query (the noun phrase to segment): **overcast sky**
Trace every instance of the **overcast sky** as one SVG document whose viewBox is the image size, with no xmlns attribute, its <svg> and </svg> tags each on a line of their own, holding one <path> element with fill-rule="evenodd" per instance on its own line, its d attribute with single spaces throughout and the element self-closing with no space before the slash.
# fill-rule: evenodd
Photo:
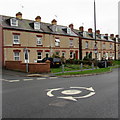
<svg viewBox="0 0 120 120">
<path fill-rule="evenodd" d="M 53 20 L 51 19 L 55 19 L 58 21 L 57 24 L 67 26 L 72 23 L 74 24 L 74 28 L 77 29 L 81 26 L 84 26 L 84 30 L 88 31 L 88 28 L 93 28 L 93 32 L 94 30 L 94 0 L 6 0 L 0 0 L 0 14 L 14 17 L 16 13 L 20 11 L 23 15 L 23 19 L 27 19 L 34 20 L 37 15 L 41 16 L 41 21 L 44 22 L 49 23 Z M 100 29 L 101 33 L 104 34 L 106 33 L 111 34 L 118 34 L 118 3 L 120 0 L 96 0 L 97 25 L 97 29 Z"/>
</svg>

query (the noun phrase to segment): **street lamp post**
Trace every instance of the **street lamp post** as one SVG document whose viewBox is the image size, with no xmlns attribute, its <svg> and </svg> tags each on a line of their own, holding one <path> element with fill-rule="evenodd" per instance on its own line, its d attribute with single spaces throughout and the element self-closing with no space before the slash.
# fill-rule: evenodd
<svg viewBox="0 0 120 120">
<path fill-rule="evenodd" d="M 94 1 L 94 24 L 95 36 L 95 44 L 94 48 L 95 56 L 95 62 L 97 66 L 97 47 L 96 34 L 96 7 L 95 0 Z"/>
</svg>

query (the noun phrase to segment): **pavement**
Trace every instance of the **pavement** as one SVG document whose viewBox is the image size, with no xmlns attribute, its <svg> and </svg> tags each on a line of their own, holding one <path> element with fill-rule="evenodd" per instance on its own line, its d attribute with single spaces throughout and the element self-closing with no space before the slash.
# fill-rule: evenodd
<svg viewBox="0 0 120 120">
<path fill-rule="evenodd" d="M 38 74 L 32 73 L 34 74 L 22 72 L 10 70 L 4 69 L 3 68 L 2 72 L 4 76 L 4 73 L 12 76 L 19 76 L 23 77 L 21 76 L 32 77 L 54 77 L 57 75 L 55 74 L 63 73 L 64 72 L 53 73 L 46 73 Z M 84 76 L 89 76 L 94 75 L 103 74 L 105 73 L 93 73 L 95 74 L 90 74 L 76 75 L 65 75 L 61 76 L 64 77 L 77 76 L 75 77 L 79 76 L 77 77 Z M 66 73 L 73 72 L 77 72 L 89 70 L 95 70 L 93 69 L 84 69 L 82 70 L 78 70 L 68 71 L 64 71 L 65 74 Z M 97 69 L 99 69 L 98 67 Z M 111 71 L 110 70 L 110 72 L 111 72 Z"/>
</svg>

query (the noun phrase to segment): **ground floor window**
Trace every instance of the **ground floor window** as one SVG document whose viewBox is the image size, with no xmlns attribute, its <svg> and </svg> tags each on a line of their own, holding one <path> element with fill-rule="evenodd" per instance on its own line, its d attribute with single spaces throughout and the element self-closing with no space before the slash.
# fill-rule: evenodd
<svg viewBox="0 0 120 120">
<path fill-rule="evenodd" d="M 73 54 L 74 56 L 73 52 L 70 52 L 70 58 L 72 59 L 74 57 Z"/>
<path fill-rule="evenodd" d="M 20 53 L 18 52 L 14 52 L 14 59 L 15 61 L 19 61 L 20 59 Z"/>
<path fill-rule="evenodd" d="M 42 52 L 38 52 L 37 55 L 37 59 L 40 60 L 42 59 Z"/>
</svg>

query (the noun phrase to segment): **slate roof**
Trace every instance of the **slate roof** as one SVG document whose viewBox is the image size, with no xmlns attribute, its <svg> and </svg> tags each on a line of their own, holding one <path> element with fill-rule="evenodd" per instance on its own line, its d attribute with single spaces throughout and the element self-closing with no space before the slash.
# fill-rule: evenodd
<svg viewBox="0 0 120 120">
<path fill-rule="evenodd" d="M 67 26 L 57 25 L 53 25 L 49 23 L 40 22 L 40 28 L 42 29 L 38 30 L 35 30 L 33 26 L 36 21 L 24 19 L 18 19 L 18 25 L 19 26 L 14 26 L 16 27 L 10 25 L 10 20 L 11 18 L 15 18 L 17 19 L 16 17 L 13 17 L 0 15 L 0 23 L 3 27 L 4 28 L 16 29 L 21 30 L 33 31 L 46 33 L 53 34 L 59 34 L 57 35 L 61 34 L 59 35 L 73 36 L 77 37 L 78 36 L 82 38 L 89 39 L 94 39 L 94 35 L 90 35 L 87 31 L 83 31 L 85 32 L 83 33 L 76 29 L 72 29 L 70 34 L 67 33 L 66 30 L 68 28 Z M 101 37 L 102 33 L 100 36 L 96 36 L 97 41 L 98 40 L 115 41 L 111 39 L 110 38 L 109 36 L 108 39 L 108 40 L 103 37 L 103 38 Z"/>
<path fill-rule="evenodd" d="M 24 19 L 18 19 L 18 26 L 11 26 L 10 23 L 10 19 L 15 17 L 4 16 L 0 16 L 0 18 L 2 18 L 1 22 L 2 20 L 2 26 L 5 28 L 17 29 L 22 30 L 26 30 L 40 32 L 48 33 L 55 34 L 67 35 L 72 36 L 78 36 L 72 31 L 71 30 L 71 34 L 68 34 L 62 29 L 67 28 L 67 26 L 55 25 L 49 24 L 51 23 L 46 23 L 40 22 L 40 30 L 35 30 L 33 26 L 36 21 Z M 52 28 L 55 27 L 56 27 L 57 31 L 53 31 Z"/>
</svg>

